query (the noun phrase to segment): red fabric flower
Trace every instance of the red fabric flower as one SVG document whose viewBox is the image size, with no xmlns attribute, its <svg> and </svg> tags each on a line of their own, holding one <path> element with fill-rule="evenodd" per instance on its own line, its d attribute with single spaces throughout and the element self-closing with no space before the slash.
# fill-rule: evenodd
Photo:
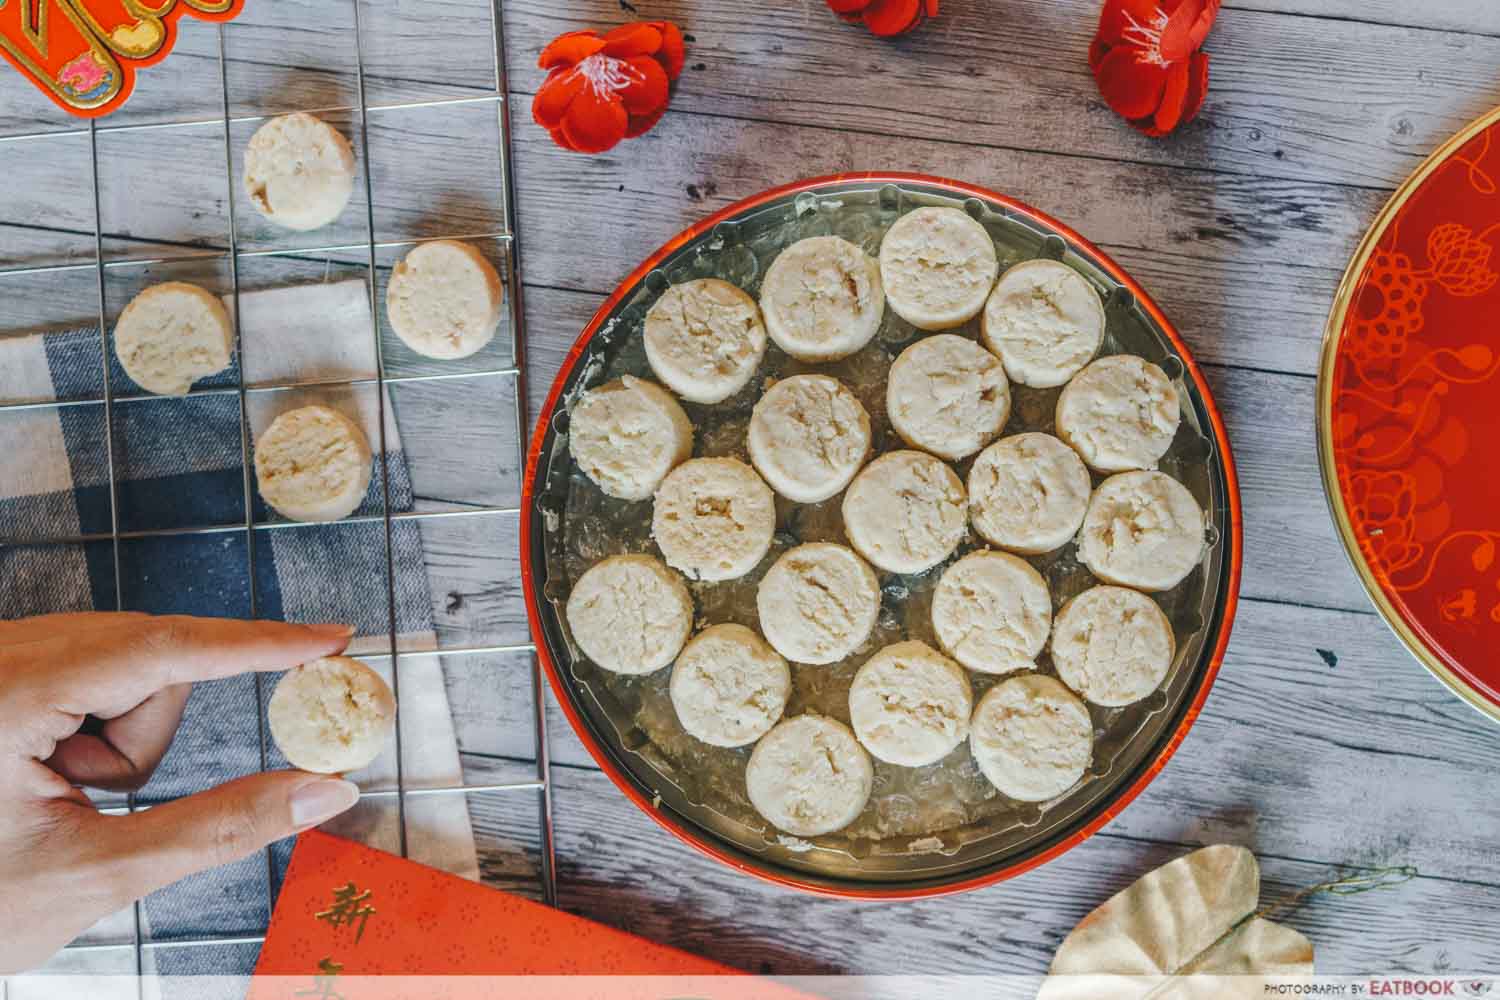
<svg viewBox="0 0 1500 1000">
<path fill-rule="evenodd" d="M 927 17 L 935 17 L 938 13 L 939 0 L 826 0 L 829 7 L 845 21 L 851 23 L 862 23 L 876 36 L 893 36 L 902 34 L 917 28 Z"/>
<path fill-rule="evenodd" d="M 602 153 L 626 138 L 642 135 L 659 121 L 669 105 L 671 84 L 681 74 L 686 53 L 682 32 L 672 22 L 658 21 L 625 24 L 602 35 L 592 30 L 569 32 L 557 37 L 540 52 L 538 67 L 551 71 L 533 99 L 533 117 L 563 148 L 585 153 Z"/>
<path fill-rule="evenodd" d="M 1162 136 L 1197 115 L 1208 86 L 1209 56 L 1200 51 L 1220 8 L 1221 0 L 1105 0 L 1096 36 L 1090 48 L 1089 63 L 1101 93 L 1111 108 L 1148 136 Z"/>
</svg>

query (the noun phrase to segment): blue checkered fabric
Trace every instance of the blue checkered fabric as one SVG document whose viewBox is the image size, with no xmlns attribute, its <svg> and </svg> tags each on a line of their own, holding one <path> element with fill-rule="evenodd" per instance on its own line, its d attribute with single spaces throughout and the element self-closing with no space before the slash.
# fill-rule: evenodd
<svg viewBox="0 0 1500 1000">
<path fill-rule="evenodd" d="M 0 618 L 14 618 L 50 612 L 125 609 L 145 612 L 352 623 L 360 636 L 379 637 L 389 632 L 384 523 L 303 525 L 254 533 L 254 574 L 245 522 L 239 395 L 222 395 L 118 401 L 113 408 L 115 507 L 121 531 L 222 527 L 225 531 L 126 539 L 119 545 L 118 575 L 112 542 L 0 545 Z M 0 483 L 27 481 L 62 485 L 55 489 L 15 489 L 0 497 L 0 537 L 36 540 L 111 532 L 110 456 L 107 452 L 104 405 L 87 402 L 0 417 L 0 463 L 19 463 Z M 247 676 L 196 686 L 172 749 L 142 794 L 145 801 L 183 796 L 263 768 L 286 766 L 274 744 L 259 738 L 255 679 Z M 154 940 L 263 934 L 290 844 L 277 845 L 271 874 L 263 855 L 186 880 L 145 900 L 145 921 Z M 42 335 L 53 400 L 101 400 L 104 394 L 100 336 L 96 329 Z M 417 523 L 397 521 L 393 526 L 396 631 L 405 637 L 432 633 L 432 610 Z M 255 948 L 164 948 L 154 952 L 156 970 L 164 975 L 249 973 Z M 387 453 L 392 511 L 411 510 L 414 496 L 402 452 L 395 448 Z M 361 512 L 380 514 L 385 499 L 380 461 Z M 115 394 L 139 392 L 116 363 L 110 377 Z M 257 523 L 280 519 L 251 492 L 252 515 Z M 198 386 L 236 386 L 238 372 L 230 370 Z M 262 692 L 268 694 L 276 678 L 266 677 Z"/>
</svg>

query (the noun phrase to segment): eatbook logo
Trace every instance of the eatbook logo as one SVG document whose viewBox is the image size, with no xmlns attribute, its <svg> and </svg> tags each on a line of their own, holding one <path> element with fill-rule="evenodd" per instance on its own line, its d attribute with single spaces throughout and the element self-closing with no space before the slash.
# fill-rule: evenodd
<svg viewBox="0 0 1500 1000">
<path fill-rule="evenodd" d="M 131 94 L 137 70 L 165 59 L 175 42 L 177 21 L 184 15 L 221 22 L 239 15 L 245 0 L 0 0 L 0 53 L 59 106 L 82 117 L 101 117 L 120 107 Z"/>
</svg>

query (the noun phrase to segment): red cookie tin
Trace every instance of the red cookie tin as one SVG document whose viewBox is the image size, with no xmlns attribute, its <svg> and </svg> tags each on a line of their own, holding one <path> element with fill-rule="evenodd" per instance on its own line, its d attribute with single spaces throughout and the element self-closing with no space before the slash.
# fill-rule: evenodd
<svg viewBox="0 0 1500 1000">
<path fill-rule="evenodd" d="M 961 182 L 917 174 L 854 173 L 801 181 L 752 196 L 690 227 L 647 258 L 600 307 L 565 358 L 541 413 L 529 448 L 520 515 L 522 577 L 535 649 L 565 716 L 601 768 L 639 808 L 676 837 L 726 865 L 783 886 L 845 898 L 910 898 L 969 890 L 1024 873 L 1075 847 L 1113 819 L 1159 774 L 1196 720 L 1219 670 L 1236 608 L 1242 552 L 1240 501 L 1229 443 L 1208 384 L 1175 328 L 1132 277 L 1075 231 L 1014 199 Z M 650 551 L 649 505 L 611 504 L 572 462 L 567 445 L 568 408 L 581 392 L 623 373 L 649 377 L 639 335 L 645 309 L 673 282 L 703 276 L 730 277 L 754 296 L 765 267 L 789 241 L 832 231 L 876 253 L 883 231 L 904 212 L 922 205 L 947 205 L 966 211 L 990 231 L 1008 262 L 1045 256 L 1069 264 L 1101 293 L 1110 322 L 1105 353 L 1135 353 L 1161 364 L 1179 390 L 1184 423 L 1161 468 L 1188 485 L 1207 515 L 1207 543 L 1199 566 L 1174 590 L 1157 596 L 1178 634 L 1178 656 L 1165 683 L 1151 696 L 1123 709 L 1090 708 L 1095 727 L 1094 763 L 1075 788 L 1047 804 L 995 803 L 996 793 L 954 827 L 889 835 L 882 825 L 868 838 L 849 830 L 807 841 L 777 835 L 744 802 L 742 769 L 715 789 L 688 771 L 697 758 L 683 735 L 660 741 L 650 730 L 675 720 L 661 702 L 667 670 L 642 678 L 609 677 L 579 654 L 562 611 L 572 578 L 595 559 L 619 551 Z M 1065 562 L 1067 588 L 1089 585 L 1068 544 L 1043 569 L 1044 575 Z M 919 577 L 886 580 L 886 605 L 900 605 L 925 584 Z M 709 590 L 698 594 L 700 626 L 725 614 L 725 602 Z M 912 333 L 895 328 L 888 322 L 869 350 L 895 352 Z M 1034 390 L 1033 411 L 1050 414 L 1057 390 Z M 769 353 L 763 378 L 779 374 Z M 1054 601 L 1070 595 L 1054 583 Z"/>
</svg>

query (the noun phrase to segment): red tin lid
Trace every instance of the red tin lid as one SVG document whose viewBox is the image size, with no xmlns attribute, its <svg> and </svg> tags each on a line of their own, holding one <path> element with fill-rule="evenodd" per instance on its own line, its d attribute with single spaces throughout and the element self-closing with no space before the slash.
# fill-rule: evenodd
<svg viewBox="0 0 1500 1000">
<path fill-rule="evenodd" d="M 1500 437 L 1500 260 L 1492 260 L 1500 246 L 1500 113 L 1498 109 L 1467 127 L 1430 157 L 1392 197 L 1363 241 L 1343 279 L 1326 331 L 1319 377 L 1319 443 L 1325 490 L 1345 547 L 1374 603 L 1406 645 L 1442 681 L 1481 711 L 1500 721 L 1500 470 L 1486 444 Z"/>
</svg>

